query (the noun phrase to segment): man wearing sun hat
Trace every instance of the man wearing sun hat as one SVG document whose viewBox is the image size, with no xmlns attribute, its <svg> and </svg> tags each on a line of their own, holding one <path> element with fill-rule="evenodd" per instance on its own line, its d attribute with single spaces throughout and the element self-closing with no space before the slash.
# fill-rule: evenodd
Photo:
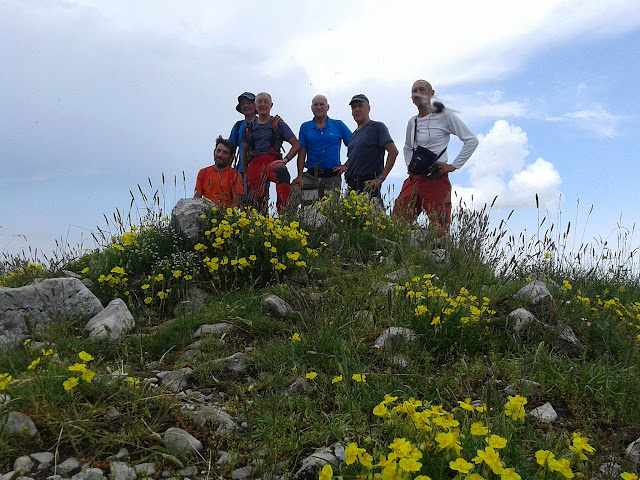
<svg viewBox="0 0 640 480">
<path fill-rule="evenodd" d="M 244 178 L 241 159 L 242 159 L 242 141 L 241 139 L 242 133 L 246 127 L 247 122 L 250 122 L 257 117 L 255 102 L 255 95 L 250 92 L 243 92 L 238 98 L 238 104 L 235 110 L 244 115 L 244 119 L 236 122 L 232 128 L 229 138 L 234 145 L 238 148 L 238 162 L 237 171 L 241 173 Z"/>
<path fill-rule="evenodd" d="M 353 96 L 349 104 L 352 110 L 352 115 L 357 124 L 357 128 L 353 133 L 349 141 L 347 155 L 348 159 L 346 164 L 339 168 L 346 169 L 346 181 L 350 189 L 359 192 L 366 191 L 373 197 L 380 197 L 380 188 L 393 166 L 398 155 L 398 151 L 385 124 L 370 119 L 370 108 L 369 99 L 363 94 L 358 94 Z M 387 155 L 385 164 L 385 151 Z"/>
</svg>

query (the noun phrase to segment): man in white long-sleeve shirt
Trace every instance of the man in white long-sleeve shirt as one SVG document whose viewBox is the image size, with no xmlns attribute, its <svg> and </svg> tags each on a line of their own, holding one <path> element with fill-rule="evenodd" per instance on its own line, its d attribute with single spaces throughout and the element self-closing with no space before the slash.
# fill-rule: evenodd
<svg viewBox="0 0 640 480">
<path fill-rule="evenodd" d="M 415 148 L 419 145 L 439 156 L 432 174 L 409 174 L 409 178 L 404 182 L 400 194 L 396 200 L 393 214 L 410 222 L 415 221 L 422 211 L 426 211 L 430 226 L 435 228 L 439 235 L 447 234 L 451 218 L 451 185 L 448 174 L 462 167 L 474 152 L 478 144 L 478 140 L 465 124 L 451 111 L 438 102 L 432 103 L 431 101 L 435 93 L 428 81 L 418 79 L 412 86 L 412 100 L 418 109 L 418 114 L 408 121 L 404 152 L 405 162 L 409 168 Z M 462 149 L 452 163 L 448 163 L 446 149 L 452 134 L 457 136 L 464 144 Z"/>
</svg>

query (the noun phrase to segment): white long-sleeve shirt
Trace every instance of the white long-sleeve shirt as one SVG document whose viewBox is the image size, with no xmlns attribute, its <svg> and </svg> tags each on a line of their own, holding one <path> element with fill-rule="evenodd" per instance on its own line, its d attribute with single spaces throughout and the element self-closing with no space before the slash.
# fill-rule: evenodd
<svg viewBox="0 0 640 480">
<path fill-rule="evenodd" d="M 418 119 L 416 140 L 418 145 L 425 147 L 438 154 L 448 146 L 451 134 L 456 135 L 464 144 L 459 154 L 451 164 L 458 170 L 465 164 L 477 147 L 479 142 L 476 137 L 464 123 L 452 112 L 445 108 L 441 113 L 434 113 Z M 407 167 L 411 160 L 414 144 L 414 132 L 416 115 L 409 120 L 406 133 L 406 140 L 403 151 Z M 438 162 L 448 163 L 447 151 L 439 158 Z"/>
</svg>

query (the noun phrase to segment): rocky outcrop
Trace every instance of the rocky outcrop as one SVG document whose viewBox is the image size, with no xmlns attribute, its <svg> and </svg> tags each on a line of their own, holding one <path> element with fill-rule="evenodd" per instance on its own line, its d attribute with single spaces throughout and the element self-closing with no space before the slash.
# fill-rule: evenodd
<svg viewBox="0 0 640 480">
<path fill-rule="evenodd" d="M 203 230 L 203 222 L 201 215 L 205 214 L 211 211 L 215 204 L 206 198 L 184 198 L 180 199 L 172 210 L 170 224 L 172 228 L 178 232 L 185 238 L 191 241 L 196 241 L 200 236 Z"/>
<path fill-rule="evenodd" d="M 0 288 L 0 348 L 15 345 L 30 336 L 42 337 L 53 323 L 63 321 L 75 321 L 84 322 L 103 310 L 103 306 L 95 295 L 77 278 L 56 278 L 46 279 L 34 284 L 16 288 Z"/>
<path fill-rule="evenodd" d="M 85 325 L 84 329 L 88 336 L 95 339 L 108 339 L 115 341 L 120 339 L 134 328 L 135 322 L 133 317 L 123 300 L 118 298 L 110 302 L 107 307 L 95 316 Z"/>
</svg>

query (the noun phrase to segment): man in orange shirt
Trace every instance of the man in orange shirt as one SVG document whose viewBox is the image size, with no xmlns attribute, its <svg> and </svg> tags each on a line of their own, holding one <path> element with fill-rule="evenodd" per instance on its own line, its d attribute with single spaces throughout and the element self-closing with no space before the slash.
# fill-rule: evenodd
<svg viewBox="0 0 640 480">
<path fill-rule="evenodd" d="M 236 146 L 229 140 L 218 136 L 216 140 L 216 146 L 214 152 L 214 165 L 201 169 L 198 174 L 194 194 L 194 198 L 200 198 L 204 196 L 213 202 L 220 208 L 225 209 L 229 207 L 240 207 L 243 190 L 241 177 L 230 165 L 235 153 Z"/>
</svg>

